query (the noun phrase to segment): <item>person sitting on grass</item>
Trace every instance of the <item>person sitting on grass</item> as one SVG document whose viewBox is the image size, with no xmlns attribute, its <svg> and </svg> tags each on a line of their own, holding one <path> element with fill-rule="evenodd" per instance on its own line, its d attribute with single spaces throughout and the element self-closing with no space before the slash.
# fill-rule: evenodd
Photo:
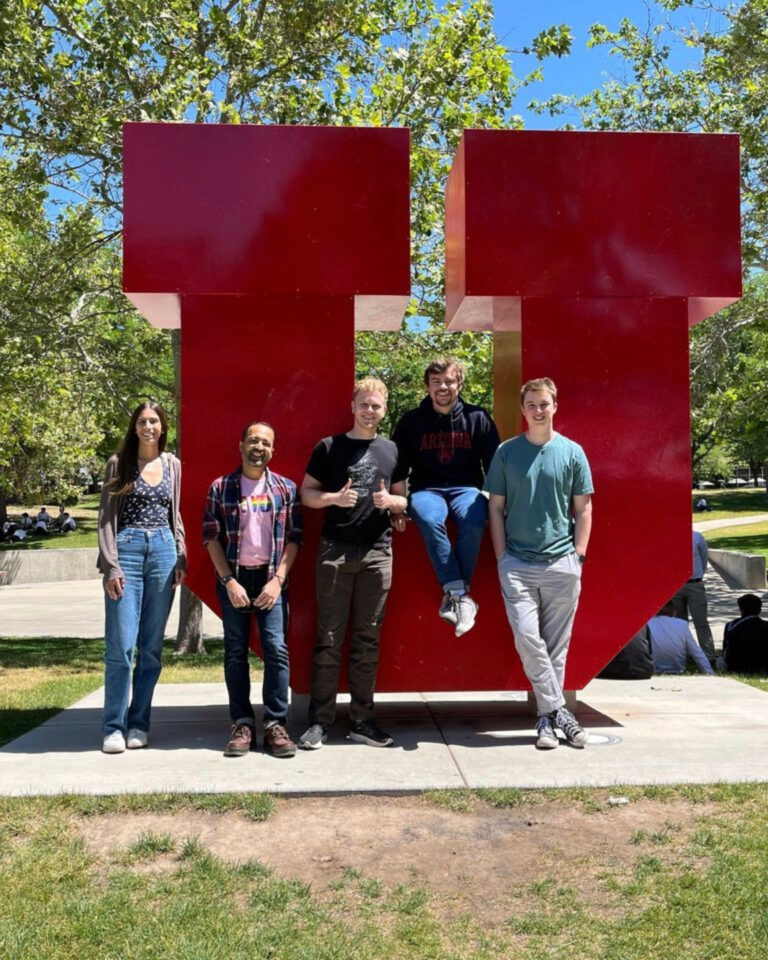
<svg viewBox="0 0 768 960">
<path fill-rule="evenodd" d="M 768 674 L 768 621 L 761 618 L 762 601 L 759 596 L 749 593 L 738 598 L 740 617 L 727 623 L 724 629 L 723 642 L 723 656 L 717 660 L 717 669 L 742 674 Z"/>
<path fill-rule="evenodd" d="M 648 623 L 654 667 L 656 674 L 683 674 L 687 669 L 688 657 L 692 659 L 703 673 L 712 675 L 713 671 L 708 659 L 692 635 L 687 622 L 675 616 L 675 607 L 670 599 Z"/>
<path fill-rule="evenodd" d="M 59 518 L 59 529 L 62 534 L 70 533 L 75 531 L 77 527 L 75 520 L 67 511 L 63 511 Z"/>
</svg>

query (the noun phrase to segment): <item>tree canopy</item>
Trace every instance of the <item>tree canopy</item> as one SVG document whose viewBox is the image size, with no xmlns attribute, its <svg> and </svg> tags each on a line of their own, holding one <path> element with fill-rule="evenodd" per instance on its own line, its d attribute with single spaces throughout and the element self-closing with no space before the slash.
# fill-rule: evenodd
<svg viewBox="0 0 768 960">
<path fill-rule="evenodd" d="M 533 78 L 514 78 L 508 51 L 497 41 L 492 28 L 493 7 L 487 0 L 192 0 L 6 0 L 0 7 L 0 141 L 5 169 L 16 189 L 36 198 L 36 209 L 15 216 L 16 227 L 2 228 L 16 262 L 7 261 L 1 293 L 7 335 L 38 352 L 9 359 L 20 372 L 12 388 L 19 400 L 14 416 L 25 423 L 11 442 L 28 457 L 29 437 L 40 433 L 35 414 L 35 383 L 45 381 L 40 390 L 64 401 L 73 389 L 82 403 L 91 394 L 92 418 L 80 422 L 93 442 L 84 444 L 65 433 L 57 443 L 71 447 L 61 466 L 91 454 L 103 437 L 113 440 L 126 407 L 147 393 L 173 406 L 170 337 L 147 328 L 119 294 L 119 232 L 121 207 L 121 132 L 124 121 L 387 125 L 409 126 L 412 133 L 411 171 L 414 298 L 411 310 L 437 323 L 442 311 L 442 190 L 453 152 L 464 127 L 521 126 L 512 109 L 516 93 Z M 529 46 L 539 59 L 568 52 L 571 33 L 563 26 L 543 31 Z M 66 355 L 67 386 L 38 351 L 60 345 L 63 334 L 72 351 Z M 385 358 L 371 336 L 360 335 L 360 360 L 372 364 Z M 33 300 L 23 309 L 29 267 L 37 269 Z M 19 470 L 12 481 L 20 493 L 25 472 Z M 466 337 L 448 339 L 458 350 L 469 342 Z M 31 328 L 29 313 L 33 306 L 40 323 Z M 0 434 L 0 451 L 8 447 L 9 435 Z"/>
<path fill-rule="evenodd" d="M 768 262 L 768 0 L 754 0 L 720 5 L 689 0 L 655 0 L 656 17 L 642 27 L 624 18 L 615 32 L 598 23 L 591 28 L 589 45 L 606 48 L 624 70 L 587 96 L 557 95 L 537 108 L 567 118 L 567 125 L 587 129 L 732 132 L 740 134 L 743 230 L 744 296 L 741 302 L 695 328 L 691 336 L 692 445 L 694 467 L 719 445 L 736 459 L 754 466 L 767 458 L 764 384 L 768 379 L 768 305 L 764 275 Z M 707 9 L 714 16 L 712 28 L 674 26 L 663 14 L 688 8 Z M 679 70 L 672 66 L 673 45 L 683 44 L 697 55 L 697 63 Z"/>
</svg>

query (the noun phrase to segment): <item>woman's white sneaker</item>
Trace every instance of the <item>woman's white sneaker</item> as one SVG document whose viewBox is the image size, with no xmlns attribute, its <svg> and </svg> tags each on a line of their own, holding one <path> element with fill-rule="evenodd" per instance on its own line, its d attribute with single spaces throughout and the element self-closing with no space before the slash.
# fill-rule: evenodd
<svg viewBox="0 0 768 960">
<path fill-rule="evenodd" d="M 112 733 L 103 738 L 102 752 L 109 754 L 116 754 L 124 752 L 126 748 L 126 743 L 124 735 L 121 731 L 113 731 Z"/>
<path fill-rule="evenodd" d="M 133 728 L 128 730 L 127 740 L 126 745 L 128 749 L 140 749 L 146 747 L 148 743 L 148 736 L 147 732 L 142 730 Z"/>
</svg>

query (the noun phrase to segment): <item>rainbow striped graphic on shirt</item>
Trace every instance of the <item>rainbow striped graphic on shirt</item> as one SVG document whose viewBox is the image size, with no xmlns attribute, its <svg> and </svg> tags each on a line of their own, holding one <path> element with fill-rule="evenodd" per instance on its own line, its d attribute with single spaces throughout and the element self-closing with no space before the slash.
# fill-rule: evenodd
<svg viewBox="0 0 768 960">
<path fill-rule="evenodd" d="M 240 509 L 241 513 L 250 512 L 269 512 L 272 508 L 271 499 L 265 494 L 252 495 L 247 498 L 242 498 L 240 502 Z"/>
</svg>

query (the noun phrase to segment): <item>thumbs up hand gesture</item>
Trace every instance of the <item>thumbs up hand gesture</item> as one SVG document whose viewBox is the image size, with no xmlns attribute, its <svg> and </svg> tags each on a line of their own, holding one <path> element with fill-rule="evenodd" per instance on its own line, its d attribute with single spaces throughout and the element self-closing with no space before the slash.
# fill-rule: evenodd
<svg viewBox="0 0 768 960">
<path fill-rule="evenodd" d="M 351 479 L 348 479 L 345 485 L 336 495 L 336 506 L 346 508 L 350 508 L 355 506 L 358 499 L 358 495 L 357 491 L 351 488 Z"/>
<path fill-rule="evenodd" d="M 391 502 L 391 498 L 384 480 L 380 480 L 380 488 L 372 495 L 373 502 L 376 508 L 386 510 L 390 508 Z"/>
</svg>

